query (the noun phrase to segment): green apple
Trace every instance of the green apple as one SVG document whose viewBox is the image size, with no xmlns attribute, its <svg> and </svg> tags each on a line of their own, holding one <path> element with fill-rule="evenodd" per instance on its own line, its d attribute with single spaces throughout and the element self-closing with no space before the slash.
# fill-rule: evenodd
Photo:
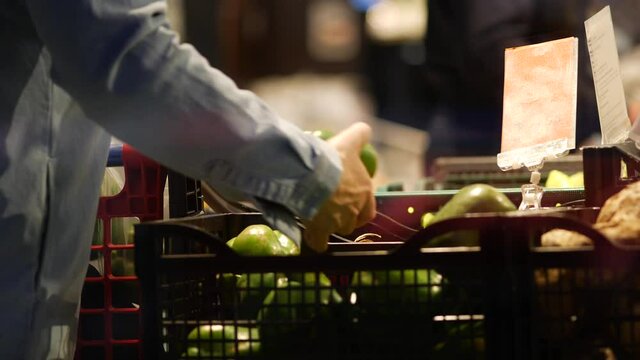
<svg viewBox="0 0 640 360">
<path fill-rule="evenodd" d="M 432 221 L 434 219 L 435 215 L 433 212 L 426 212 L 428 213 L 424 213 L 421 217 L 421 226 L 422 228 L 426 228 Z"/>
<path fill-rule="evenodd" d="M 369 142 L 361 149 L 360 157 L 370 177 L 372 177 L 375 175 L 377 168 L 377 160 L 378 156 L 377 152 L 373 146 Z M 307 131 L 307 132 L 323 140 L 327 140 L 334 136 L 334 133 L 328 130 L 317 130 L 313 131 Z"/>
<path fill-rule="evenodd" d="M 546 180 L 545 187 L 550 188 L 567 188 L 572 187 L 569 176 L 563 172 L 558 170 L 551 170 Z"/>
<path fill-rule="evenodd" d="M 464 187 L 451 197 L 433 217 L 427 225 L 451 218 L 460 217 L 470 213 L 503 212 L 516 210 L 515 206 L 505 194 L 492 186 L 485 184 L 472 184 Z M 473 230 L 460 230 L 460 231 L 444 234 L 430 240 L 426 246 L 430 247 L 465 246 L 478 246 L 479 236 L 478 232 Z"/>
<path fill-rule="evenodd" d="M 298 255 L 300 254 L 300 250 L 296 243 L 291 239 L 287 236 L 278 230 L 273 230 L 276 235 L 280 244 L 284 250 L 284 254 L 287 255 Z"/>
<path fill-rule="evenodd" d="M 570 176 L 569 177 L 569 183 L 571 187 L 584 187 L 584 173 L 581 171 L 575 173 Z"/>
<path fill-rule="evenodd" d="M 261 224 L 255 224 L 247 227 L 233 240 L 232 245 L 233 250 L 239 254 L 245 256 L 275 256 L 284 255 L 284 250 L 280 244 L 277 236 L 269 226 Z"/>
<path fill-rule="evenodd" d="M 232 238 L 226 242 L 226 244 L 228 247 L 233 248 L 234 240 L 235 242 L 236 237 L 234 237 Z"/>
<path fill-rule="evenodd" d="M 208 356 L 219 357 L 225 356 L 240 357 L 245 357 L 254 354 L 258 354 L 260 350 L 259 334 L 256 328 L 250 328 L 242 326 L 238 326 L 218 324 L 201 325 L 193 329 L 188 335 L 188 343 L 187 356 L 191 355 L 204 357 Z"/>
</svg>

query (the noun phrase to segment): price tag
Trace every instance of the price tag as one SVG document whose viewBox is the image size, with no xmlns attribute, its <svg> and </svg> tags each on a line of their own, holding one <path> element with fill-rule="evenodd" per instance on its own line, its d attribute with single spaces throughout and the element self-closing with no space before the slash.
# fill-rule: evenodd
<svg viewBox="0 0 640 360">
<path fill-rule="evenodd" d="M 497 157 L 498 166 L 503 170 L 517 169 L 524 166 L 532 170 L 541 168 L 545 159 L 552 159 L 564 155 L 571 149 L 575 148 L 578 54 L 578 38 L 572 37 L 542 43 L 507 49 L 505 51 L 505 63 L 501 152 Z"/>
<path fill-rule="evenodd" d="M 603 143 L 607 144 L 620 143 L 627 139 L 631 125 L 628 117 L 623 86 L 619 68 L 619 61 L 610 9 L 607 5 L 600 11 L 584 22 L 594 82 Z"/>
</svg>

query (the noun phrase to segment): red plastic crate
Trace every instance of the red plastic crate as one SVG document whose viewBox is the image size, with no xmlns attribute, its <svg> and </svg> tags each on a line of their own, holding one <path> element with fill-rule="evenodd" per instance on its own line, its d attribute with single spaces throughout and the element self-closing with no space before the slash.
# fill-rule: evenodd
<svg viewBox="0 0 640 360">
<path fill-rule="evenodd" d="M 132 251 L 134 244 L 113 244 L 111 234 L 112 219 L 121 217 L 138 218 L 141 222 L 161 219 L 163 215 L 163 196 L 167 174 L 166 169 L 142 155 L 128 145 L 123 145 L 121 157 L 125 176 L 123 189 L 117 195 L 100 197 L 97 216 L 102 222 L 103 235 L 102 244 L 91 246 L 92 254 L 101 254 L 103 261 L 103 274 L 87 274 L 80 313 L 80 318 L 75 356 L 76 360 L 113 359 L 142 359 L 142 327 L 140 308 L 131 303 L 127 306 L 118 305 L 114 307 L 114 288 L 134 288 L 137 298 L 137 304 L 140 304 L 140 290 L 137 276 L 118 276 L 113 273 L 111 254 L 114 250 L 123 251 Z M 102 302 L 96 302 L 91 306 L 85 306 L 85 290 L 91 287 L 98 290 L 93 292 L 94 297 L 102 297 Z"/>
</svg>

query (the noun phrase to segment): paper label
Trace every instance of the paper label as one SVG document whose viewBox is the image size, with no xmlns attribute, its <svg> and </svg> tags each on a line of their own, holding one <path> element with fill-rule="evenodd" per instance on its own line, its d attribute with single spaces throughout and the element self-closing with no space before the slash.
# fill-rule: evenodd
<svg viewBox="0 0 640 360">
<path fill-rule="evenodd" d="M 630 127 L 631 127 L 627 112 L 624 90 L 619 68 L 619 61 L 612 20 L 609 5 L 584 22 L 595 88 L 603 144 L 610 144 L 623 142 L 627 139 Z"/>
<path fill-rule="evenodd" d="M 575 137 L 577 90 L 578 38 L 572 37 L 505 50 L 505 64 L 501 153 L 498 156 L 498 165 L 502 170 L 516 169 L 523 166 L 531 168 L 540 167 L 544 160 L 564 155 L 569 150 L 575 148 Z"/>
</svg>

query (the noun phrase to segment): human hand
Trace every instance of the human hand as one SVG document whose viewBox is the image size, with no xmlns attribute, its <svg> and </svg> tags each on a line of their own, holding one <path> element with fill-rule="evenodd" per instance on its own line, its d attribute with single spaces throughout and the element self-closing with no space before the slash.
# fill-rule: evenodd
<svg viewBox="0 0 640 360">
<path fill-rule="evenodd" d="M 306 230 L 304 236 L 304 240 L 307 246 L 318 253 L 327 250 L 329 235 L 333 233 L 344 234 L 349 234 L 356 228 L 363 225 L 375 216 L 375 200 L 373 194 L 373 184 L 360 158 L 360 152 L 364 145 L 368 143 L 371 135 L 371 128 L 364 123 L 359 122 L 352 125 L 348 128 L 332 137 L 328 141 L 338 152 L 342 162 L 343 170 L 338 187 L 332 195 L 322 206 L 313 219 L 305 222 Z"/>
</svg>

